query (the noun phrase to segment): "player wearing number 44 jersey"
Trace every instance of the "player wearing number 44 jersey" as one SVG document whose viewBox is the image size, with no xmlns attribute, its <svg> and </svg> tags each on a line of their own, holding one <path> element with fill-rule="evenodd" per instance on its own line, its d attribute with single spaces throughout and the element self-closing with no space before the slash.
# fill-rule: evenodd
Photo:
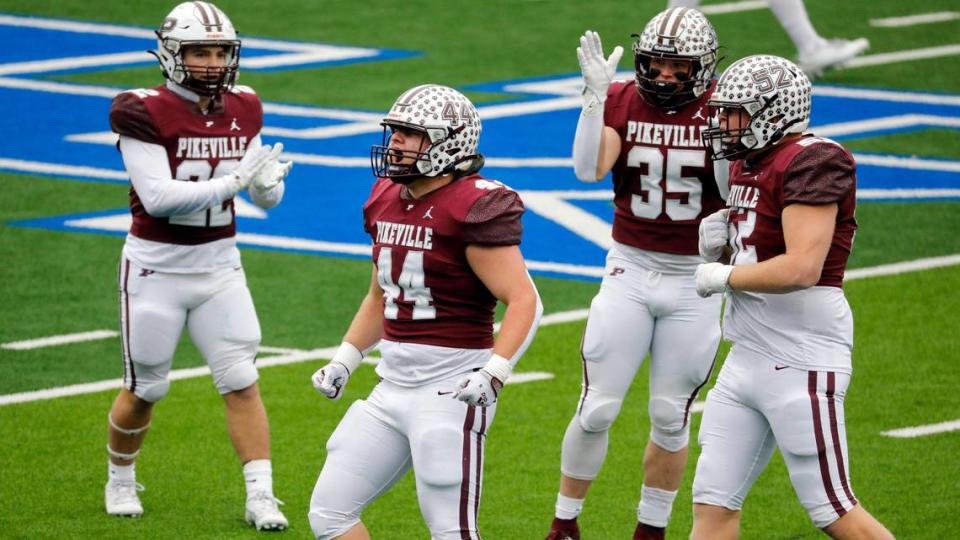
<svg viewBox="0 0 960 540">
<path fill-rule="evenodd" d="M 698 297 L 691 279 L 698 263 L 697 232 L 699 220 L 724 206 L 720 191 L 726 187 L 726 168 L 709 160 L 699 135 L 706 126 L 707 102 L 713 89 L 718 41 L 713 27 L 698 10 L 671 9 L 654 16 L 634 43 L 635 82 L 611 82 L 623 49 L 616 47 L 608 59 L 604 57 L 598 34 L 587 31 L 577 52 L 585 83 L 583 108 L 572 149 L 577 178 L 594 183 L 613 171 L 614 202 L 613 245 L 608 254 L 602 286 L 591 305 L 582 343 L 583 385 L 579 403 L 565 433 L 561 453 L 561 479 L 555 514 L 548 540 L 579 539 L 578 517 L 591 483 L 596 478 L 606 456 L 609 429 L 617 417 L 632 382 L 646 355 L 650 352 L 649 413 L 651 429 L 643 460 L 643 481 L 634 538 L 663 538 L 687 458 L 690 406 L 711 371 L 720 336 L 720 299 Z"/>
<path fill-rule="evenodd" d="M 366 399 L 354 401 L 327 442 L 327 455 L 310 503 L 309 520 L 316 538 L 356 540 L 370 538 L 360 516 L 365 507 L 413 468 L 421 512 L 434 540 L 479 539 L 477 520 L 481 493 L 485 437 L 494 419 L 498 394 L 535 333 L 542 308 L 520 252 L 522 203 L 517 193 L 502 184 L 476 175 L 484 160 L 477 150 L 482 125 L 473 105 L 460 93 L 445 86 L 421 85 L 401 94 L 384 120 L 383 144 L 372 147 L 371 160 L 377 180 L 364 207 L 364 227 L 373 240 L 373 268 L 369 290 L 333 359 L 313 375 L 313 385 L 328 398 L 340 399 L 348 379 L 360 365 L 364 353 L 379 342 L 382 355 L 376 369 L 381 380 Z M 498 299 L 507 305 L 498 338 L 493 337 L 493 312 Z"/>
<path fill-rule="evenodd" d="M 258 375 L 254 362 L 260 339 L 260 328 L 236 247 L 234 200 L 244 190 L 258 206 L 268 210 L 280 202 L 291 163 L 277 161 L 282 145 L 261 145 L 262 107 L 253 90 L 235 85 L 241 44 L 228 17 L 208 2 L 186 2 L 174 8 L 157 32 L 158 49 L 154 52 L 168 81 L 162 86 L 119 93 L 110 110 L 111 127 L 119 134 L 118 147 L 131 180 L 130 201 L 132 224 L 123 249 L 119 273 L 123 387 L 108 416 L 109 479 L 105 489 L 106 511 L 112 515 L 138 516 L 143 513 L 133 466 L 150 423 L 153 406 L 167 394 L 173 355 L 185 325 L 210 368 L 217 388 L 224 398 L 229 434 L 242 464 L 247 488 L 245 519 L 259 529 L 284 529 L 288 525 L 273 496 L 268 423 L 257 385 Z"/>
<path fill-rule="evenodd" d="M 740 508 L 753 484 L 767 464 L 776 446 L 781 452 L 796 493 L 815 525 L 834 538 L 892 539 L 890 533 L 857 503 L 850 481 L 843 403 L 852 372 L 853 319 L 841 285 L 855 230 L 855 161 L 848 151 L 834 141 L 806 134 L 811 106 L 811 83 L 795 64 L 775 56 L 757 55 L 738 60 L 725 71 L 710 101 L 711 125 L 704 137 L 716 158 L 731 158 L 729 207 L 702 220 L 699 252 L 709 262 L 696 269 L 696 288 L 703 297 L 727 292 L 724 332 L 734 344 L 708 397 L 699 433 L 701 451 L 693 484 L 694 518 L 693 539 L 728 539 L 738 537 Z M 714 262 L 732 252 L 731 265 Z"/>
</svg>

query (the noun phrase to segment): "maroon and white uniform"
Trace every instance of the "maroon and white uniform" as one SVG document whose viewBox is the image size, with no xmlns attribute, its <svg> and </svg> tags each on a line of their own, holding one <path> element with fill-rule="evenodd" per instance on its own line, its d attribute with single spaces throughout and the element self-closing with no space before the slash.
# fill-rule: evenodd
<svg viewBox="0 0 960 540">
<path fill-rule="evenodd" d="M 725 332 L 729 339 L 760 354 L 776 357 L 778 362 L 798 368 L 849 372 L 853 335 L 852 316 L 842 291 L 842 282 L 856 227 L 855 210 L 855 162 L 849 152 L 837 143 L 820 137 L 807 136 L 793 143 L 779 145 L 750 167 L 744 160 L 734 162 L 731 168 L 729 205 L 732 209 L 730 220 L 735 231 L 731 243 L 735 251 L 733 264 L 758 263 L 784 253 L 785 249 L 781 219 L 782 209 L 791 204 L 839 204 L 834 234 L 819 281 L 815 287 L 784 294 L 768 294 L 733 291 L 725 317 Z"/>
<path fill-rule="evenodd" d="M 253 363 L 261 333 L 236 246 L 233 193 L 223 183 L 208 181 L 231 173 L 247 150 L 259 146 L 263 111 L 258 97 L 248 87 L 236 87 L 218 97 L 208 112 L 200 111 L 196 94 L 171 82 L 154 88 L 126 91 L 115 97 L 110 113 L 111 128 L 120 136 L 118 145 L 131 180 L 130 203 L 132 222 L 123 250 L 119 276 L 125 387 L 148 401 L 158 401 L 166 392 L 173 354 L 185 325 L 211 368 L 217 388 L 223 393 L 247 387 L 258 379 Z M 275 205 L 283 194 L 282 182 L 264 197 L 253 197 L 256 203 L 266 207 Z"/>
<path fill-rule="evenodd" d="M 608 253 L 602 286 L 591 304 L 581 350 L 584 366 L 583 389 L 577 411 L 565 434 L 561 459 L 561 472 L 572 479 L 593 480 L 598 473 L 606 456 L 607 434 L 647 353 L 651 355 L 649 414 L 651 421 L 650 440 L 672 453 L 687 446 L 689 435 L 689 409 L 699 390 L 709 376 L 720 339 L 720 298 L 699 298 L 692 277 L 701 260 L 698 253 L 699 220 L 724 206 L 716 176 L 725 187 L 725 168 L 709 159 L 699 133 L 706 127 L 707 105 L 712 87 L 694 101 L 675 110 L 662 110 L 644 100 L 633 81 L 611 83 L 604 107 L 604 124 L 618 133 L 622 150 L 612 168 L 615 209 L 613 228 L 614 245 Z"/>
<path fill-rule="evenodd" d="M 790 204 L 838 204 L 834 234 L 819 282 L 813 287 L 783 294 L 754 293 L 735 290 L 730 292 L 724 324 L 726 335 L 734 344 L 719 375 L 716 385 L 709 393 L 699 436 L 702 449 L 694 482 L 694 501 L 738 510 L 776 447 L 780 449 L 799 499 L 817 527 L 825 527 L 849 511 L 856 503 L 849 478 L 843 402 L 852 371 L 853 318 L 842 289 L 843 274 L 855 232 L 855 162 L 850 153 L 835 141 L 806 135 L 798 140 L 777 145 L 757 158 L 733 162 L 730 175 L 731 245 L 734 249 L 733 264 L 756 264 L 785 253 L 781 215 Z"/>
<path fill-rule="evenodd" d="M 451 397 L 456 383 L 464 375 L 483 366 L 491 355 L 495 298 L 473 272 L 466 259 L 467 245 L 507 246 L 520 244 L 523 206 L 518 194 L 500 183 L 473 175 L 458 179 L 415 200 L 404 186 L 387 179 L 378 179 L 364 208 L 364 227 L 373 240 L 373 258 L 383 292 L 384 334 L 377 371 L 382 380 L 365 400 L 355 400 L 327 442 L 327 458 L 314 489 L 308 516 L 314 531 L 326 531 L 319 539 L 336 538 L 357 524 L 365 507 L 413 468 L 421 511 L 434 540 L 476 539 L 485 436 L 496 414 L 496 403 L 486 407 L 473 407 Z"/>
<path fill-rule="evenodd" d="M 493 346 L 493 318 L 496 299 L 473 272 L 466 259 L 466 247 L 471 244 L 494 245 L 519 245 L 522 231 L 521 218 L 523 206 L 518 194 L 498 182 L 474 175 L 457 180 L 417 200 L 410 197 L 405 187 L 387 179 L 377 180 L 364 207 L 364 227 L 373 240 L 373 257 L 378 273 L 378 281 L 384 292 L 384 339 L 380 346 L 384 357 L 376 369 L 382 377 L 401 385 L 416 386 L 484 365 Z"/>
<path fill-rule="evenodd" d="M 639 94 L 633 81 L 612 83 L 604 109 L 604 123 L 617 131 L 621 139 L 620 155 L 612 170 L 616 205 L 612 235 L 616 242 L 645 250 L 680 255 L 698 255 L 698 227 L 701 219 L 724 207 L 715 178 L 713 161 L 708 157 L 699 133 L 706 127 L 707 102 L 712 94 L 712 87 L 696 100 L 676 110 L 668 111 L 650 105 Z"/>
</svg>

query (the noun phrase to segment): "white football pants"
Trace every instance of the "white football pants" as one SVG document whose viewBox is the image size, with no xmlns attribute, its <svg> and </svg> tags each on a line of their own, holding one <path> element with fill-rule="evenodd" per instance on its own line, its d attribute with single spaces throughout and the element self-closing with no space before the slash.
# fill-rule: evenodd
<svg viewBox="0 0 960 540">
<path fill-rule="evenodd" d="M 360 521 L 361 513 L 366 506 L 388 490 L 412 467 L 414 471 L 418 499 L 421 512 L 434 540 L 479 539 L 477 520 L 481 493 L 485 436 L 495 415 L 496 404 L 486 408 L 470 406 L 451 397 L 455 384 L 464 374 L 418 387 L 403 387 L 382 379 L 366 400 L 357 400 L 350 407 L 327 442 L 327 457 L 313 491 L 308 517 L 314 534 L 319 539 L 334 538 L 345 533 Z"/>
<path fill-rule="evenodd" d="M 850 374 L 825 371 L 808 371 L 777 364 L 773 359 L 734 345 L 721 370 L 716 385 L 708 394 L 699 433 L 699 442 L 702 448 L 693 484 L 693 502 L 740 510 L 750 489 L 767 464 L 776 446 L 780 448 L 797 496 L 818 528 L 826 527 L 858 504 L 850 486 L 843 402 L 850 379 Z"/>
</svg>

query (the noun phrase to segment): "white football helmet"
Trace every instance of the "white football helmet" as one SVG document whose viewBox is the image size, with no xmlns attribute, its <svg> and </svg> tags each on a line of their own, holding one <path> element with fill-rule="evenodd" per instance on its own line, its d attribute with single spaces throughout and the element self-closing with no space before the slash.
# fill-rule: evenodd
<svg viewBox="0 0 960 540">
<path fill-rule="evenodd" d="M 812 87 L 810 81 L 801 69 L 789 60 L 771 55 L 754 55 L 742 59 L 729 66 L 719 79 L 717 86 L 708 103 L 710 111 L 707 128 L 702 134 L 704 145 L 711 150 L 713 159 L 735 159 L 751 151 L 774 145 L 789 133 L 802 133 L 808 128 L 810 115 Z M 744 111 L 750 118 L 746 125 L 733 125 L 731 114 L 739 110 Z"/>
<path fill-rule="evenodd" d="M 718 64 L 717 53 L 718 41 L 716 32 L 712 25 L 701 12 L 695 9 L 678 7 L 665 10 L 649 21 L 642 33 L 633 35 L 637 40 L 632 47 L 634 51 L 637 89 L 644 98 L 653 105 L 669 109 L 679 107 L 696 99 L 708 89 Z M 655 80 L 660 71 L 651 68 L 652 58 L 688 60 L 693 64 L 686 80 L 678 84 Z"/>
<path fill-rule="evenodd" d="M 241 44 L 233 25 L 224 12 L 209 2 L 194 1 L 181 3 L 172 10 L 156 33 L 158 40 L 158 47 L 156 51 L 151 51 L 159 60 L 163 74 L 168 79 L 201 95 L 213 96 L 231 88 L 236 81 L 239 62 Z M 226 65 L 221 68 L 208 68 L 210 79 L 201 79 L 193 76 L 183 59 L 183 50 L 192 46 L 223 46 L 227 53 Z"/>
<path fill-rule="evenodd" d="M 476 107 L 461 93 L 447 86 L 426 84 L 409 89 L 399 97 L 381 123 L 383 132 L 381 144 L 371 146 L 371 165 L 375 176 L 388 178 L 401 183 L 407 183 L 419 177 L 432 177 L 451 173 L 461 176 L 478 171 L 483 165 L 483 157 L 477 151 L 482 126 Z M 417 131 L 425 134 L 421 148 L 417 151 L 403 151 L 389 147 L 392 129 L 400 128 Z M 410 158 L 414 160 L 409 163 L 400 163 Z"/>
</svg>

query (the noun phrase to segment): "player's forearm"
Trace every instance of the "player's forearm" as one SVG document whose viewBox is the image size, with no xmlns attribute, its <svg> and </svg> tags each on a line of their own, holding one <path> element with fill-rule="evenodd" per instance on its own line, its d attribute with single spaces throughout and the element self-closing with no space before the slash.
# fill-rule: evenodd
<svg viewBox="0 0 960 540">
<path fill-rule="evenodd" d="M 601 148 L 603 125 L 603 107 L 601 103 L 598 112 L 584 110 L 578 120 L 573 146 L 573 158 L 575 175 L 580 180 L 586 182 L 596 182 L 606 174 L 598 174 L 598 165 Z"/>
<path fill-rule="evenodd" d="M 816 285 L 820 278 L 823 262 L 800 254 L 783 254 L 757 264 L 735 266 L 729 277 L 728 285 L 731 289 L 765 293 L 786 293 L 808 288 Z"/>
<path fill-rule="evenodd" d="M 383 331 L 383 316 L 382 297 L 371 293 L 365 296 L 342 340 L 350 343 L 364 353 L 374 347 L 382 337 Z"/>
<path fill-rule="evenodd" d="M 537 330 L 543 309 L 538 293 L 531 280 L 531 286 L 515 297 L 510 299 L 502 321 L 500 331 L 494 346 L 494 353 L 508 360 L 512 366 L 516 365 L 532 341 Z"/>
<path fill-rule="evenodd" d="M 215 179 L 208 181 L 189 182 L 175 180 L 170 170 L 165 149 L 159 145 L 147 143 L 128 137 L 120 136 L 120 149 L 133 186 L 147 213 L 158 218 L 190 213 L 211 208 L 233 196 L 225 182 Z"/>
</svg>

